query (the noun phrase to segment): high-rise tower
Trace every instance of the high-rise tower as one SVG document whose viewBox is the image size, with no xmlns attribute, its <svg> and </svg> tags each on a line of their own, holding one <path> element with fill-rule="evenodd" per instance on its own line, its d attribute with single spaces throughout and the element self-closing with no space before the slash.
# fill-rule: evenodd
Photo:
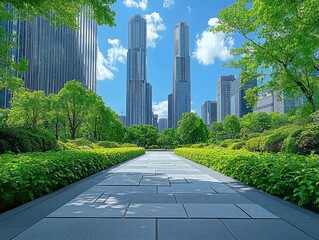
<svg viewBox="0 0 319 240">
<path fill-rule="evenodd" d="M 173 76 L 173 94 L 172 98 L 173 102 L 172 121 L 172 127 L 177 129 L 178 125 L 178 121 L 182 119 L 182 114 L 191 111 L 191 103 L 190 80 L 190 67 L 189 44 L 189 28 L 185 22 L 179 22 L 174 28 L 174 53 Z"/>
<path fill-rule="evenodd" d="M 147 27 L 146 20 L 139 15 L 135 15 L 129 20 L 128 27 L 128 42 L 127 65 L 127 82 L 126 105 L 126 120 L 128 126 L 135 124 L 151 124 L 151 118 L 150 118 L 152 109 L 150 97 L 151 97 L 151 85 L 147 83 Z"/>
<path fill-rule="evenodd" d="M 231 97 L 230 93 L 231 89 L 231 85 L 232 83 L 235 79 L 234 75 L 230 75 L 228 76 L 220 76 L 218 80 L 217 87 L 217 120 L 218 122 L 223 121 L 226 116 L 230 114 L 231 114 Z"/>
<path fill-rule="evenodd" d="M 24 81 L 25 87 L 32 91 L 35 90 L 43 90 L 47 95 L 51 93 L 58 93 L 66 82 L 73 80 L 82 82 L 83 86 L 94 91 L 96 90 L 96 75 L 97 53 L 97 25 L 95 21 L 89 18 L 82 12 L 78 18 L 79 29 L 74 30 L 65 25 L 55 28 L 50 25 L 50 20 L 40 17 L 36 17 L 30 20 L 25 21 L 21 20 L 10 20 L 0 23 L 7 32 L 19 36 L 8 40 L 13 41 L 19 47 L 11 52 L 15 61 L 19 61 L 20 57 L 28 60 L 28 69 L 21 77 Z M 9 107 L 10 94 L 4 89 L 0 89 L 0 107 L 4 108 Z M 7 5 L 8 11 L 11 5 Z M 17 73 L 11 73 L 17 76 Z"/>
</svg>

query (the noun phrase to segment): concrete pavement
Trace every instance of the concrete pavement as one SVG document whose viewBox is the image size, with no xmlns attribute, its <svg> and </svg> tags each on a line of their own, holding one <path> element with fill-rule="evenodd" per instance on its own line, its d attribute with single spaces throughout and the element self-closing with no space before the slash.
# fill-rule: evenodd
<svg viewBox="0 0 319 240">
<path fill-rule="evenodd" d="M 319 239 L 319 214 L 312 212 L 280 199 L 244 185 L 219 173 L 168 152 L 148 152 L 144 155 L 108 170 L 104 171 L 65 188 L 0 215 L 0 239 L 50 240 L 63 239 L 131 239 L 161 240 L 216 239 L 255 239 L 268 239 L 277 240 L 288 239 L 295 240 Z"/>
</svg>

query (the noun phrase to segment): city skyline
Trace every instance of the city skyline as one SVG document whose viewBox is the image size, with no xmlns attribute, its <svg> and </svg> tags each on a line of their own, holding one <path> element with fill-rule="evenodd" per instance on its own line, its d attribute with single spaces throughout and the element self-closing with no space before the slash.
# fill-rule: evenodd
<svg viewBox="0 0 319 240">
<path fill-rule="evenodd" d="M 191 109 L 195 111 L 200 115 L 200 108 L 202 103 L 207 100 L 216 100 L 216 92 L 217 80 L 220 75 L 226 75 L 233 74 L 237 77 L 240 72 L 236 69 L 228 69 L 222 66 L 224 63 L 233 58 L 229 51 L 234 47 L 238 46 L 242 41 L 239 35 L 227 35 L 221 32 L 215 34 L 209 31 L 210 26 L 218 24 L 218 14 L 220 10 L 228 6 L 234 2 L 229 0 L 213 3 L 208 0 L 203 0 L 200 5 L 194 0 L 186 1 L 175 1 L 175 3 L 169 6 L 164 6 L 164 1 L 150 1 L 143 7 L 139 5 L 130 6 L 122 1 L 118 1 L 112 7 L 117 13 L 115 20 L 117 26 L 112 28 L 104 26 L 99 26 L 98 36 L 99 42 L 99 55 L 98 64 L 99 68 L 98 81 L 98 94 L 102 96 L 107 106 L 109 106 L 120 115 L 125 115 L 126 79 L 126 52 L 128 48 L 127 35 L 128 30 L 127 25 L 129 18 L 135 14 L 139 14 L 146 19 L 147 25 L 148 82 L 152 83 L 153 103 L 153 109 L 154 113 L 159 115 L 159 118 L 167 118 L 168 98 L 168 94 L 172 93 L 172 80 L 174 49 L 174 27 L 178 22 L 183 21 L 189 26 L 189 46 L 192 86 L 191 85 L 192 94 Z"/>
</svg>

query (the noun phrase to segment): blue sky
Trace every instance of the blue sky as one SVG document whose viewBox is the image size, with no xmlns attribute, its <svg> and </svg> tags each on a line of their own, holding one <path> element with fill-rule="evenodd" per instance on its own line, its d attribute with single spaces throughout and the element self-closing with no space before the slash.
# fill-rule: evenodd
<svg viewBox="0 0 319 240">
<path fill-rule="evenodd" d="M 239 71 L 235 69 L 227 69 L 221 65 L 232 58 L 229 50 L 234 47 L 238 47 L 242 40 L 238 35 L 226 35 L 220 32 L 215 34 L 208 31 L 210 25 L 218 25 L 218 14 L 220 10 L 232 4 L 234 0 L 139 0 L 119 0 L 111 7 L 116 13 L 115 21 L 117 26 L 112 28 L 105 26 L 98 26 L 98 70 L 97 93 L 102 96 L 106 104 L 120 115 L 125 115 L 126 75 L 126 60 L 127 42 L 128 20 L 135 14 L 139 14 L 146 18 L 148 25 L 148 81 L 153 87 L 153 111 L 161 117 L 167 117 L 167 95 L 172 92 L 173 50 L 173 33 L 174 25 L 183 20 L 188 24 L 190 31 L 191 77 L 191 89 L 192 109 L 200 116 L 200 108 L 202 103 L 207 100 L 216 100 L 217 80 L 219 76 L 233 74 L 238 77 Z"/>
</svg>

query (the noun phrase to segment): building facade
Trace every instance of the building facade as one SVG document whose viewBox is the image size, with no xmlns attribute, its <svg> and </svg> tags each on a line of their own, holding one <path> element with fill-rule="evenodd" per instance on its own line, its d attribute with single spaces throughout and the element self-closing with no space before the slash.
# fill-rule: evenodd
<svg viewBox="0 0 319 240">
<path fill-rule="evenodd" d="M 63 87 L 66 82 L 73 80 L 81 82 L 85 88 L 90 89 L 95 92 L 96 90 L 96 75 L 97 53 L 97 25 L 95 21 L 86 17 L 85 13 L 85 9 L 78 18 L 79 29 L 74 30 L 65 25 L 60 27 L 55 28 L 50 25 L 50 20 L 40 17 L 36 17 L 30 20 L 25 21 L 19 20 L 12 20 L 2 23 L 5 30 L 10 33 L 15 34 L 19 37 L 12 39 L 19 47 L 12 51 L 12 56 L 17 62 L 21 58 L 28 60 L 28 68 L 24 75 L 20 76 L 24 81 L 24 85 L 31 91 L 38 90 L 43 90 L 47 95 L 51 93 L 58 93 Z M 0 95 L 0 103 L 2 108 L 8 107 L 8 100 L 10 100 L 10 94 L 3 89 Z M 17 75 L 17 73 L 12 73 L 13 75 Z"/>
<path fill-rule="evenodd" d="M 160 118 L 158 124 L 158 129 L 160 133 L 162 133 L 164 129 L 168 128 L 168 119 L 166 118 Z"/>
<path fill-rule="evenodd" d="M 217 83 L 217 121 L 220 122 L 224 120 L 225 116 L 229 115 L 231 112 L 231 100 L 230 96 L 231 86 L 232 83 L 235 79 L 234 75 L 230 75 L 228 76 L 220 76 Z"/>
<path fill-rule="evenodd" d="M 174 28 L 174 52 L 173 75 L 173 83 L 172 106 L 172 127 L 177 129 L 178 125 L 178 121 L 182 119 L 183 113 L 191 111 L 191 97 L 190 66 L 189 43 L 189 28 L 185 22 L 179 22 Z"/>
<path fill-rule="evenodd" d="M 257 102 L 255 107 L 253 110 L 254 113 L 263 112 L 267 113 L 274 112 L 278 112 L 282 114 L 286 114 L 290 111 L 299 107 L 305 104 L 307 100 L 306 99 L 305 97 L 301 97 L 293 99 L 289 99 L 284 95 L 282 96 L 276 92 L 271 93 L 267 92 L 260 95 Z"/>
<path fill-rule="evenodd" d="M 173 115 L 173 101 L 172 97 L 173 98 L 172 94 L 169 94 L 168 97 L 168 115 L 167 124 L 168 126 L 166 127 L 171 128 L 173 127 L 172 123 Z"/>
<path fill-rule="evenodd" d="M 257 86 L 257 79 L 252 79 L 254 80 L 249 81 L 243 86 L 241 86 L 241 82 L 239 78 L 234 80 L 231 84 L 231 89 L 230 93 L 231 97 L 231 110 L 230 114 L 235 114 L 239 118 L 243 117 L 244 115 L 253 111 L 254 110 L 248 107 L 247 108 L 247 103 L 245 99 L 244 98 L 246 94 L 246 90 L 250 88 L 253 88 Z"/>
<path fill-rule="evenodd" d="M 128 22 L 128 41 L 127 64 L 127 82 L 126 105 L 126 118 L 128 126 L 135 124 L 151 124 L 152 119 L 151 116 L 152 104 L 151 97 L 152 99 L 151 85 L 147 83 L 147 27 L 146 20 L 142 16 L 138 15 L 134 15 Z"/>
<path fill-rule="evenodd" d="M 201 117 L 204 122 L 205 122 L 207 127 L 209 128 L 212 123 L 217 121 L 217 103 L 216 101 L 212 101 L 208 100 L 209 101 L 205 101 L 201 106 Z"/>
</svg>

